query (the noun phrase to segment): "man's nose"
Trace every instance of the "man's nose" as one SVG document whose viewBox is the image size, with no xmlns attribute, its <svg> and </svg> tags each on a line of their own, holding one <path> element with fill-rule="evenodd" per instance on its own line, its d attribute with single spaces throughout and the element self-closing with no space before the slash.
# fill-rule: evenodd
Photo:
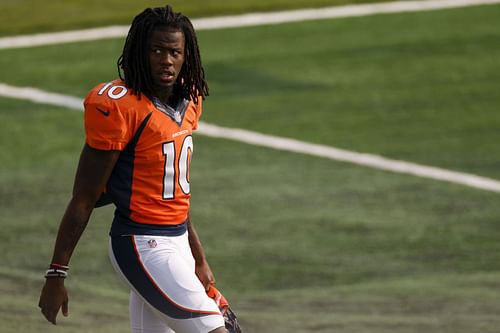
<svg viewBox="0 0 500 333">
<path fill-rule="evenodd" d="M 160 61 L 162 64 L 171 65 L 173 64 L 173 57 L 169 52 L 165 52 L 160 59 Z"/>
</svg>

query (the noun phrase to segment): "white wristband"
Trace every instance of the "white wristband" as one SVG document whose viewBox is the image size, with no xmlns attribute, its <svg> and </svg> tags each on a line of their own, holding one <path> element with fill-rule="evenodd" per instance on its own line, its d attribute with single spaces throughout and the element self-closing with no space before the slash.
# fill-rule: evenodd
<svg viewBox="0 0 500 333">
<path fill-rule="evenodd" d="M 51 269 L 49 269 L 46 271 L 45 278 L 50 278 L 55 277 L 66 278 L 68 275 L 67 271 L 61 269 L 57 269 L 53 268 Z"/>
</svg>

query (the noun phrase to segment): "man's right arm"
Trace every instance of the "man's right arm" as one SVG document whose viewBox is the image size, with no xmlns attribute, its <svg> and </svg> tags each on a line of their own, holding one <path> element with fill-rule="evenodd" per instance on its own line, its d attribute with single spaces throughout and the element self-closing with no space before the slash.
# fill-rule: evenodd
<svg viewBox="0 0 500 333">
<path fill-rule="evenodd" d="M 107 151 L 97 150 L 85 145 L 82 151 L 75 179 L 72 197 L 60 224 L 52 259 L 52 263 L 64 266 L 68 266 L 72 254 L 89 220 L 91 213 L 109 178 L 119 156 L 120 151 Z M 63 315 L 67 315 L 68 311 L 67 307 L 68 299 L 66 290 L 64 286 L 64 279 L 59 277 L 51 277 L 47 278 L 40 297 L 39 306 L 46 319 L 56 325 L 56 316 L 62 306 Z"/>
</svg>

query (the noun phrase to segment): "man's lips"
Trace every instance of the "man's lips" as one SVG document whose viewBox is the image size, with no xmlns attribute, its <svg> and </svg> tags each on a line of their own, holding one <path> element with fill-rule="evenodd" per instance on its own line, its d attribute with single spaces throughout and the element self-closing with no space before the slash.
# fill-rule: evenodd
<svg viewBox="0 0 500 333">
<path fill-rule="evenodd" d="M 175 79 L 175 73 L 170 71 L 163 71 L 159 73 L 159 77 L 161 81 L 171 81 Z"/>
</svg>

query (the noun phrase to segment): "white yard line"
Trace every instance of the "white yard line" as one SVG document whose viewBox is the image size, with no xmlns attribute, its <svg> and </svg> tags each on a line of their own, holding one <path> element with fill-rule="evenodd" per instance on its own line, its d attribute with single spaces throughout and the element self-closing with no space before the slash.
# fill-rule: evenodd
<svg viewBox="0 0 500 333">
<path fill-rule="evenodd" d="M 372 15 L 388 13 L 422 11 L 500 3 L 500 0 L 422 0 L 420 1 L 399 1 L 369 4 L 361 4 L 311 9 L 294 10 L 264 13 L 256 13 L 232 16 L 193 19 L 193 24 L 197 30 L 203 30 L 242 27 L 275 24 L 312 20 Z M 82 41 L 115 38 L 123 38 L 128 32 L 128 26 L 111 26 L 107 27 L 71 31 L 20 36 L 0 38 L 0 49 L 37 46 Z"/>
<path fill-rule="evenodd" d="M 0 96 L 26 100 L 40 104 L 45 104 L 59 106 L 77 110 L 83 111 L 83 99 L 77 97 L 44 91 L 36 88 L 28 87 L 18 87 L 0 83 Z"/>
<path fill-rule="evenodd" d="M 304 142 L 298 140 L 263 134 L 236 128 L 227 128 L 201 122 L 197 133 L 207 136 L 232 140 L 254 145 L 285 151 L 315 156 L 370 167 L 376 169 L 411 175 L 459 184 L 471 187 L 500 193 L 500 181 L 469 174 L 397 160 L 388 159 L 377 155 L 360 153 L 344 150 L 329 146 Z M 0 83 L 0 96 L 22 99 L 37 103 L 53 105 L 83 111 L 83 100 L 76 97 L 43 91 L 39 89 L 28 87 L 16 87 Z"/>
<path fill-rule="evenodd" d="M 355 164 L 388 171 L 406 174 L 464 185 L 471 187 L 500 193 L 500 181 L 474 175 L 421 165 L 403 161 L 388 159 L 380 156 L 349 151 L 323 145 L 304 142 L 292 139 L 262 134 L 241 129 L 227 128 L 201 122 L 198 133 L 212 137 L 223 138 L 275 149 L 311 155 Z M 387 13 L 419 11 L 500 3 L 500 0 L 426 0 L 424 1 L 400 1 L 383 3 L 340 6 L 315 9 L 309 9 L 268 13 L 261 13 L 199 19 L 192 20 L 196 29 L 200 30 L 251 26 L 343 17 L 362 16 Z M 0 49 L 35 46 L 110 38 L 120 38 L 125 36 L 128 30 L 128 26 L 114 26 L 108 27 L 66 32 L 40 34 L 27 36 L 0 38 Z M 28 87 L 16 87 L 0 83 L 0 96 L 22 99 L 38 103 L 54 105 L 82 111 L 82 99 L 71 96 L 43 91 L 39 89 Z"/>
</svg>

